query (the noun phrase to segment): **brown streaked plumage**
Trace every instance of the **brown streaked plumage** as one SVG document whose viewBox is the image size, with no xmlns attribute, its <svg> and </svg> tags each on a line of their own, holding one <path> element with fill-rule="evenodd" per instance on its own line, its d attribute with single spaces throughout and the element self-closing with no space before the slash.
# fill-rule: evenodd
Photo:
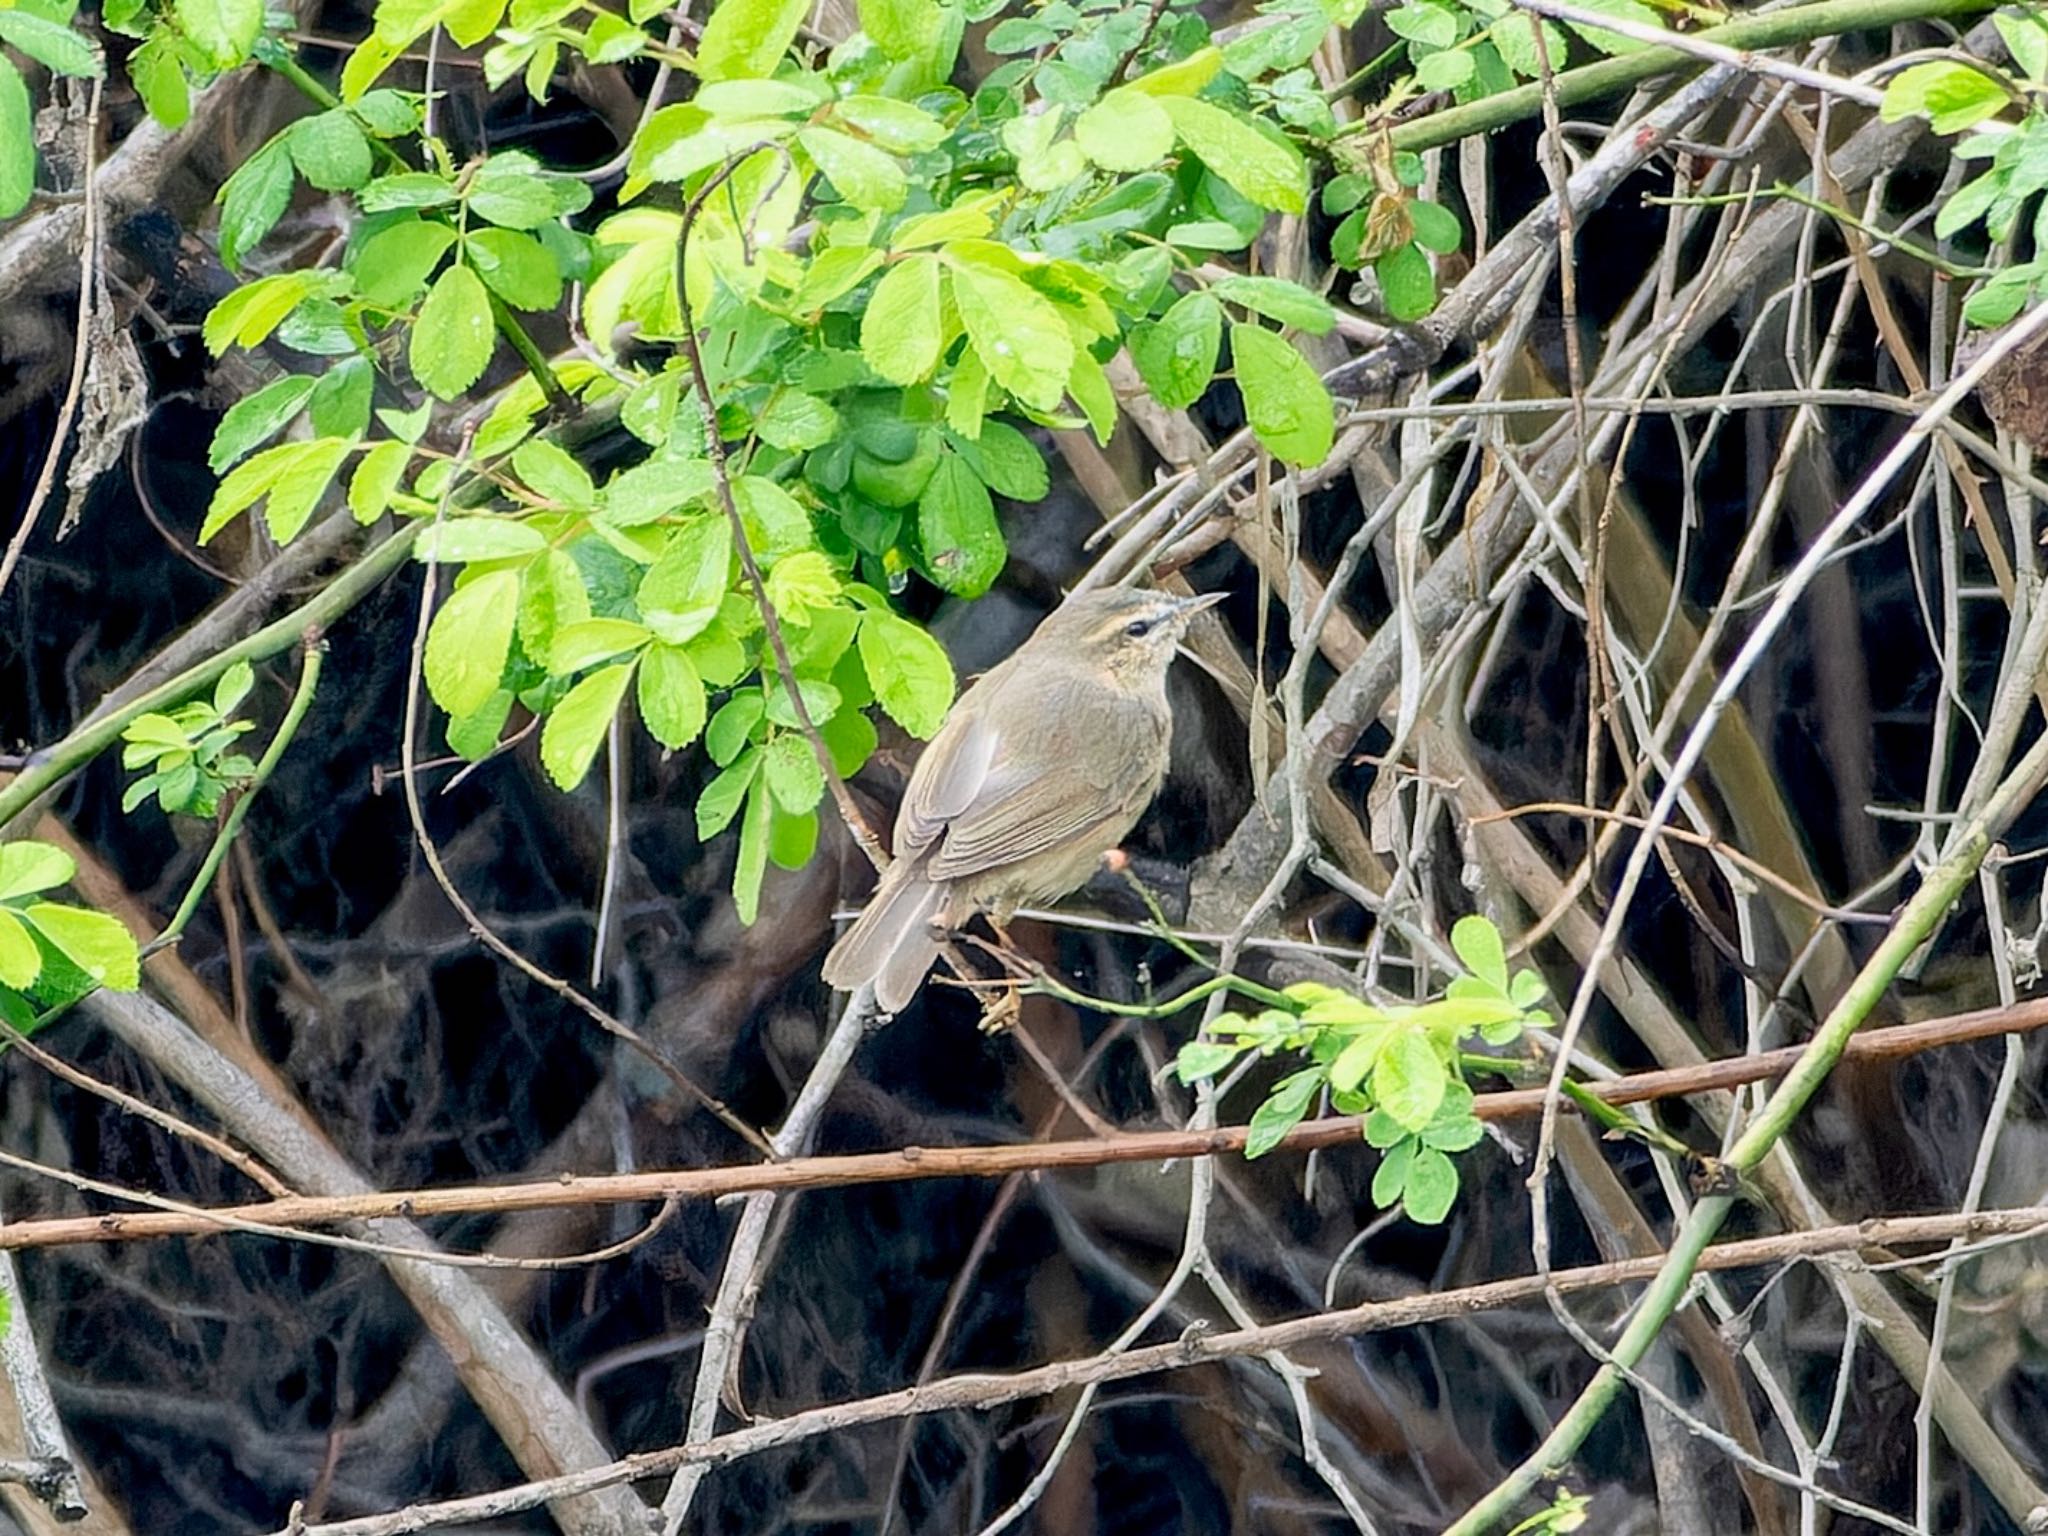
<svg viewBox="0 0 2048 1536">
<path fill-rule="evenodd" d="M 986 911 L 999 926 L 1020 906 L 1052 901 L 1079 887 L 1136 823 L 1164 780 L 1171 724 L 1164 682 L 1178 641 L 1195 613 L 1221 599 L 1219 594 L 1184 599 L 1154 591 L 1115 590 L 1078 594 L 1048 617 L 1018 651 L 964 692 L 913 770 L 895 826 L 894 857 L 867 908 L 827 955 L 823 975 L 828 984 L 849 991 L 873 982 L 879 1009 L 894 1014 L 909 1002 L 940 951 L 939 933 Z"/>
</svg>

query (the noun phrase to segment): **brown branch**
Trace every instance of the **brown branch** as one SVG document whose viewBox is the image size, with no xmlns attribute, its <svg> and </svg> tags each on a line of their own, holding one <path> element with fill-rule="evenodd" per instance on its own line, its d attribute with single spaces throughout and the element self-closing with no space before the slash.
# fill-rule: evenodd
<svg viewBox="0 0 2048 1536">
<path fill-rule="evenodd" d="M 231 1220 L 291 1228 L 384 1217 L 411 1219 L 662 1200 L 713 1199 L 735 1194 L 972 1177 L 1206 1156 L 1242 1150 L 1248 1128 L 1225 1126 L 1203 1131 L 1162 1131 L 1001 1146 L 946 1148 L 909 1147 L 884 1152 L 786 1159 L 780 1163 L 559 1178 L 542 1182 L 297 1198 L 213 1209 L 205 1213 L 117 1213 L 27 1221 L 0 1226 L 0 1250 L 212 1233 Z M 2048 997 L 2004 1009 L 1985 1010 L 1871 1031 L 1852 1040 L 1844 1057 L 1865 1062 L 1894 1060 L 1927 1049 L 2048 1027 Z M 1783 1075 L 1805 1053 L 1802 1045 L 1590 1085 L 1588 1091 L 1609 1104 L 1628 1104 L 1721 1091 Z M 1279 1144 L 1293 1152 L 1361 1143 L 1361 1119 L 1334 1116 L 1300 1125 Z M 1487 1122 L 1525 1119 L 1541 1114 L 1545 1094 L 1536 1087 L 1476 1095 L 1473 1113 Z"/>
<path fill-rule="evenodd" d="M 687 1465 L 726 1465 L 760 1452 L 855 1427 L 941 1412 L 982 1409 L 1070 1389 L 1468 1316 L 1543 1298 L 1546 1278 L 1531 1275 L 1413 1296 L 1208 1336 L 1192 1328 L 1178 1340 L 1112 1355 L 1062 1362 L 1010 1373 L 963 1374 L 926 1386 L 805 1410 L 705 1441 L 622 1458 L 609 1466 L 434 1505 L 416 1505 L 385 1515 L 294 1528 L 294 1536 L 386 1536 L 501 1517 L 571 1494 L 668 1473 Z M 1784 1263 L 1805 1258 L 1959 1239 L 2023 1236 L 2048 1227 L 2048 1206 L 1987 1212 L 1882 1219 L 1710 1246 L 1703 1252 L 1697 1269 L 1716 1272 Z M 1553 1272 L 1547 1283 L 1568 1294 L 1643 1282 L 1656 1275 L 1661 1254 Z"/>
<path fill-rule="evenodd" d="M 28 542 L 41 509 L 53 487 L 56 471 L 69 439 L 82 392 L 89 360 L 98 282 L 102 220 L 97 191 L 98 140 L 104 69 L 93 78 L 84 132 L 82 222 L 80 237 L 80 271 L 72 368 L 41 468 L 15 531 L 0 558 L 0 592 L 4 590 Z"/>
</svg>

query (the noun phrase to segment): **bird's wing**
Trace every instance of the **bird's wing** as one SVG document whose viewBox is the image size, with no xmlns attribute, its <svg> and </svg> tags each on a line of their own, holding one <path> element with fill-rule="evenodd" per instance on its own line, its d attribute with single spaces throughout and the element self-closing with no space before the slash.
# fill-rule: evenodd
<svg viewBox="0 0 2048 1536">
<path fill-rule="evenodd" d="M 1097 687 L 1048 687 L 1035 691 L 1036 698 L 1007 700 L 1023 709 L 970 711 L 941 733 L 913 775 L 898 822 L 898 846 L 913 853 L 933 848 L 926 872 L 931 879 L 957 879 L 1027 859 L 1050 850 L 1117 816 L 1151 771 L 1163 722 L 1137 701 L 1120 698 Z"/>
</svg>

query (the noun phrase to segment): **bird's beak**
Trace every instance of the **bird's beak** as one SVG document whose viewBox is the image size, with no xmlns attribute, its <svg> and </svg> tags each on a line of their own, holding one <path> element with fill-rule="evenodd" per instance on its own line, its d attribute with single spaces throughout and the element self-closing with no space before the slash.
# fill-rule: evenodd
<svg viewBox="0 0 2048 1536">
<path fill-rule="evenodd" d="M 1195 595 L 1179 600 L 1174 615 L 1184 623 L 1192 619 L 1194 615 L 1223 601 L 1229 595 L 1225 592 L 1214 592 Z"/>
</svg>

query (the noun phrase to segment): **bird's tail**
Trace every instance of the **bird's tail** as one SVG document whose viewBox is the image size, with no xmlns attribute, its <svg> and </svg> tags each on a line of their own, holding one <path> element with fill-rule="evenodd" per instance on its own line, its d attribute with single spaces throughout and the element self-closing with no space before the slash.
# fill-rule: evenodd
<svg viewBox="0 0 2048 1536">
<path fill-rule="evenodd" d="M 824 963 L 823 978 L 829 985 L 848 992 L 873 982 L 879 1010 L 892 1015 L 907 1005 L 938 955 L 940 945 L 932 930 L 933 919 L 942 912 L 950 884 L 927 880 L 906 860 L 898 860 L 884 875 L 867 908 L 832 948 Z"/>
</svg>

